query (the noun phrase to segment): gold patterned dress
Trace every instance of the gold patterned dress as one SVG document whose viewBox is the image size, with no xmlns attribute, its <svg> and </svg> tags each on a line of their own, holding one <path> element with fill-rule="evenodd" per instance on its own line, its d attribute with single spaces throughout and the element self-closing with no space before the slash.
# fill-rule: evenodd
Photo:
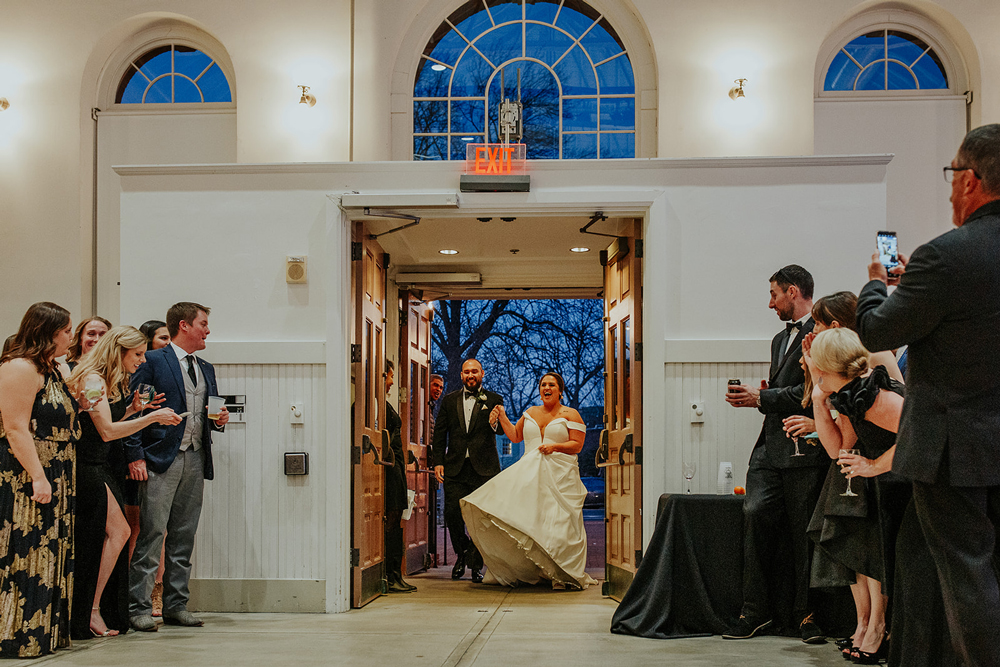
<svg viewBox="0 0 1000 667">
<path fill-rule="evenodd" d="M 24 658 L 45 655 L 70 644 L 70 617 L 73 563 L 72 555 L 75 493 L 75 441 L 80 435 L 77 419 L 77 408 L 58 370 L 44 375 L 44 382 L 33 403 L 30 427 L 39 458 L 52 489 L 52 499 L 47 505 L 31 501 L 32 483 L 29 475 L 13 454 L 0 416 L 0 658 Z"/>
</svg>

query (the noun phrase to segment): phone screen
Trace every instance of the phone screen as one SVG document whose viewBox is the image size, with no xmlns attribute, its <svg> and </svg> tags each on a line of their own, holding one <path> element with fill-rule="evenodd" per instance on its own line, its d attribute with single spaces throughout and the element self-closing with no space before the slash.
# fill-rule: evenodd
<svg viewBox="0 0 1000 667">
<path fill-rule="evenodd" d="M 877 249 L 881 263 L 885 266 L 887 270 L 897 266 L 899 263 L 897 245 L 897 237 L 895 232 L 887 231 L 879 231 L 877 235 Z"/>
</svg>

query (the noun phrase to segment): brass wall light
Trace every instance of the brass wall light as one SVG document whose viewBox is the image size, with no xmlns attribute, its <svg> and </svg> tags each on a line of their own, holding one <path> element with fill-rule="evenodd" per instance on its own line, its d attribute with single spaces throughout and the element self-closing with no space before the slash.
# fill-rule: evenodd
<svg viewBox="0 0 1000 667">
<path fill-rule="evenodd" d="M 308 91 L 310 90 L 309 86 L 303 85 L 298 86 L 301 90 L 301 94 L 299 104 L 304 104 L 309 107 L 313 107 L 317 103 L 317 98 L 312 94 Z"/>
<path fill-rule="evenodd" d="M 734 81 L 735 85 L 730 89 L 728 94 L 730 98 L 734 101 L 741 98 L 745 98 L 745 95 L 743 86 L 747 79 L 743 78 L 739 78 Z"/>
</svg>

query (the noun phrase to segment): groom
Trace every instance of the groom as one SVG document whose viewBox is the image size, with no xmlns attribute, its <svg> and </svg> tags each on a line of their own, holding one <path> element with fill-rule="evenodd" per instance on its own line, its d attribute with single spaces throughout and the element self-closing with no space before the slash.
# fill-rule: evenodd
<svg viewBox="0 0 1000 667">
<path fill-rule="evenodd" d="M 502 432 L 493 409 L 504 402 L 498 394 L 482 389 L 484 373 L 481 363 L 473 358 L 463 362 L 461 374 L 463 389 L 449 394 L 443 397 L 435 425 L 431 454 L 437 481 L 444 484 L 445 502 L 445 520 L 457 558 L 452 573 L 452 579 L 458 580 L 464 575 L 467 563 L 471 570 L 473 582 L 482 582 L 482 557 L 466 533 L 459 500 L 475 490 L 501 471 L 495 436 Z"/>
</svg>

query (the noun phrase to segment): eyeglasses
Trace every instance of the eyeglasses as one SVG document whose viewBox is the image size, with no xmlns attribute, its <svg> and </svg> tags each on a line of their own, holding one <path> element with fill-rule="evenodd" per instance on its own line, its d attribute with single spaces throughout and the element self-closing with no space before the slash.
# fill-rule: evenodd
<svg viewBox="0 0 1000 667">
<path fill-rule="evenodd" d="M 977 179 L 981 178 L 974 168 L 968 167 L 955 167 L 947 166 L 943 168 L 943 173 L 945 182 L 950 183 L 953 181 L 955 172 L 970 170 Z"/>
</svg>

